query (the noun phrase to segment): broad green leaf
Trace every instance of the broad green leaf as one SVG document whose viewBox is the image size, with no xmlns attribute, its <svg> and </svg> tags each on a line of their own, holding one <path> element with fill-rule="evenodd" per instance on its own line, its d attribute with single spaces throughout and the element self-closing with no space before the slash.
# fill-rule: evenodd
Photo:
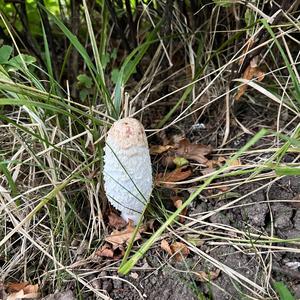
<svg viewBox="0 0 300 300">
<path fill-rule="evenodd" d="M 92 83 L 93 83 L 91 78 L 85 74 L 81 74 L 77 76 L 77 81 L 78 79 L 79 86 L 82 86 L 86 88 L 90 88 L 92 87 Z"/>
<path fill-rule="evenodd" d="M 5 45 L 0 48 L 0 64 L 5 63 L 7 63 L 11 55 L 13 49 L 12 47 L 8 45 Z"/>
<path fill-rule="evenodd" d="M 24 68 L 24 62 L 26 66 L 28 66 L 36 62 L 36 58 L 32 56 L 24 54 L 20 54 L 10 59 L 7 64 L 11 66 L 13 68 L 9 68 L 10 72 L 12 70 L 23 70 Z"/>
</svg>

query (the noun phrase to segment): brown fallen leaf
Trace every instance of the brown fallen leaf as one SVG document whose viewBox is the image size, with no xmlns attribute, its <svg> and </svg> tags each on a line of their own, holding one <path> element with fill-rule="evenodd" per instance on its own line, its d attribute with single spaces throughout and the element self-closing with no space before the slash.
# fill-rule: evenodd
<svg viewBox="0 0 300 300">
<path fill-rule="evenodd" d="M 129 222 L 127 226 L 124 230 L 118 231 L 120 230 L 114 230 L 110 235 L 105 238 L 105 241 L 113 245 L 113 249 L 115 249 L 124 244 L 129 242 L 132 236 L 134 231 L 135 231 L 135 227 L 133 226 L 133 222 Z M 138 231 L 135 237 L 134 241 L 140 240 L 141 238 L 141 236 L 140 231 Z"/>
<path fill-rule="evenodd" d="M 36 299 L 40 297 L 38 284 L 34 285 L 28 284 L 30 283 L 8 283 L 7 286 L 7 290 L 9 294 L 7 298 L 7 300 L 27 299 Z"/>
<path fill-rule="evenodd" d="M 197 279 L 201 282 L 207 282 L 215 279 L 219 276 L 220 272 L 220 269 L 215 270 L 217 271 L 210 271 L 207 273 L 203 271 L 197 272 Z"/>
<path fill-rule="evenodd" d="M 164 239 L 161 241 L 161 248 L 165 251 L 166 251 L 171 257 L 173 253 L 168 242 Z"/>
<path fill-rule="evenodd" d="M 185 166 L 184 167 L 178 168 L 177 168 L 171 172 L 165 173 L 166 174 L 159 173 L 156 178 L 156 184 L 166 186 L 168 186 L 168 184 L 164 184 L 165 182 L 170 183 L 174 182 L 178 182 L 186 179 L 192 175 L 192 173 L 191 169 L 190 169 Z"/>
<path fill-rule="evenodd" d="M 161 242 L 161 248 L 165 251 L 171 256 L 174 255 L 174 257 L 177 262 L 181 261 L 186 257 L 187 257 L 190 252 L 190 251 L 184 243 L 178 242 L 174 242 L 173 244 L 169 245 L 169 244 L 164 238 Z"/>
<path fill-rule="evenodd" d="M 258 58 L 256 55 L 251 61 L 249 65 L 244 72 L 243 77 L 243 79 L 247 80 L 251 80 L 256 77 L 257 81 L 261 82 L 264 78 L 265 74 L 262 70 L 261 71 L 257 65 L 257 62 Z M 248 85 L 246 84 L 242 84 L 239 88 L 237 93 L 235 97 L 236 100 L 239 100 L 243 95 L 247 89 Z"/>
<path fill-rule="evenodd" d="M 210 145 L 194 144 L 190 143 L 188 139 L 183 139 L 178 142 L 178 143 L 175 149 L 175 154 L 181 157 L 183 157 L 189 160 L 193 160 L 196 161 L 201 164 L 205 164 L 208 160 L 205 156 L 210 154 L 212 152 L 212 148 Z"/>
<path fill-rule="evenodd" d="M 120 229 L 125 227 L 127 223 L 122 217 L 111 211 L 108 216 L 109 221 L 109 225 L 114 228 L 116 229 Z"/>
<path fill-rule="evenodd" d="M 173 205 L 177 208 L 181 207 L 182 203 L 183 205 L 183 201 L 179 196 L 175 195 L 177 196 L 172 196 L 171 199 L 173 203 Z M 187 212 L 187 206 L 181 213 L 179 217 L 179 221 L 180 223 L 184 223 L 185 219 L 184 216 L 186 216 Z"/>
<path fill-rule="evenodd" d="M 152 145 L 150 148 L 150 154 L 153 155 L 157 154 L 161 154 L 171 149 L 173 149 L 173 146 L 171 145 Z"/>
<path fill-rule="evenodd" d="M 189 255 L 190 251 L 186 244 L 179 242 L 174 242 L 174 243 L 170 245 L 171 249 L 173 253 L 177 253 L 175 255 L 175 259 L 177 262 L 181 261 L 186 257 Z"/>
<path fill-rule="evenodd" d="M 105 243 L 100 249 L 96 250 L 95 254 L 96 256 L 112 258 L 114 257 L 114 252 L 111 248 L 111 246 L 107 243 Z"/>
<path fill-rule="evenodd" d="M 95 256 L 117 260 L 121 259 L 124 255 L 125 254 L 125 250 L 123 245 L 119 245 L 118 247 L 114 247 L 114 246 L 108 243 L 105 243 L 102 247 L 95 251 Z"/>
<path fill-rule="evenodd" d="M 27 282 L 11 282 L 7 283 L 5 287 L 6 287 L 7 292 L 10 293 L 18 292 L 24 288 L 30 283 Z"/>
</svg>

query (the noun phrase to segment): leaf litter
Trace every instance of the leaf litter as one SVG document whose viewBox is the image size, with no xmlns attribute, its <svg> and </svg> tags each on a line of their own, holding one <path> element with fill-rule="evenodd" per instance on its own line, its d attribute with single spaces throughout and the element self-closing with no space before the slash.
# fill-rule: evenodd
<svg viewBox="0 0 300 300">
<path fill-rule="evenodd" d="M 33 285 L 26 282 L 11 282 L 6 285 L 6 290 L 8 294 L 6 300 L 29 299 L 37 299 L 40 297 L 39 288 L 38 284 Z"/>
<path fill-rule="evenodd" d="M 190 251 L 186 244 L 185 244 L 181 242 L 175 242 L 171 244 L 169 244 L 167 240 L 163 239 L 161 242 L 161 248 L 171 256 L 174 256 L 175 260 L 175 261 L 179 262 L 181 261 L 189 255 Z"/>
</svg>

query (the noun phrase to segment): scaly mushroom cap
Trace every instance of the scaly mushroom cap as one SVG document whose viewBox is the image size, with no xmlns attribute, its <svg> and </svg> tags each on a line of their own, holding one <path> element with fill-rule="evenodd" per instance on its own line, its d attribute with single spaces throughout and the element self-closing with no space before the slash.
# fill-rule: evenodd
<svg viewBox="0 0 300 300">
<path fill-rule="evenodd" d="M 127 221 L 130 219 L 137 223 L 143 210 L 147 204 L 152 191 L 152 171 L 149 150 L 146 136 L 143 125 L 137 120 L 133 118 L 125 118 L 115 122 L 108 132 L 105 146 L 104 165 L 104 186 L 108 199 L 115 208 L 121 211 L 122 217 Z"/>
</svg>

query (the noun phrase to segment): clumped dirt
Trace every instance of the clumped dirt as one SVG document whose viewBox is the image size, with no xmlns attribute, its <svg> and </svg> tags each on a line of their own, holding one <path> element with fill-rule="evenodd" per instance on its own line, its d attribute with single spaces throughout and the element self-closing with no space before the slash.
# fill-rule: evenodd
<svg viewBox="0 0 300 300">
<path fill-rule="evenodd" d="M 241 282 L 233 281 L 231 277 L 224 272 L 220 272 L 219 276 L 207 283 L 201 282 L 195 274 L 202 271 L 213 271 L 217 269 L 208 260 L 192 254 L 182 262 L 176 262 L 168 258 L 159 247 L 148 252 L 142 262 L 127 276 L 121 277 L 127 281 L 120 281 L 116 272 L 105 272 L 105 275 L 114 275 L 117 279 L 99 279 L 100 287 L 108 293 L 112 299 L 132 300 L 139 299 L 158 299 L 162 300 L 199 299 L 203 296 L 207 299 L 221 300 L 226 299 L 240 299 L 245 295 L 263 295 L 260 291 L 254 287 L 250 289 L 244 286 L 240 276 L 247 278 L 259 286 L 265 286 L 266 271 L 261 263 L 271 254 L 267 251 L 257 255 L 252 251 L 240 251 L 239 246 L 223 245 L 211 245 L 208 241 L 198 248 L 228 267 L 229 272 L 233 272 Z M 241 196 L 253 193 L 241 200 L 242 205 L 216 214 L 210 217 L 209 222 L 233 227 L 251 233 L 266 233 L 270 235 L 271 221 L 274 229 L 273 235 L 280 238 L 300 238 L 300 212 L 296 205 L 282 200 L 291 200 L 300 194 L 300 177 L 286 177 L 276 181 L 272 184 L 267 184 L 267 180 L 257 183 L 250 183 L 238 188 L 237 192 Z M 294 293 L 296 299 L 300 297 L 300 276 L 297 268 L 293 270 L 291 265 L 300 261 L 300 253 L 274 252 L 272 256 L 272 263 L 273 267 L 270 275 L 273 281 L 283 281 Z M 216 209 L 231 199 L 216 201 L 203 201 L 203 195 L 190 210 L 190 214 L 195 216 L 204 212 Z M 269 291 L 271 295 L 275 296 L 274 292 Z"/>
</svg>

